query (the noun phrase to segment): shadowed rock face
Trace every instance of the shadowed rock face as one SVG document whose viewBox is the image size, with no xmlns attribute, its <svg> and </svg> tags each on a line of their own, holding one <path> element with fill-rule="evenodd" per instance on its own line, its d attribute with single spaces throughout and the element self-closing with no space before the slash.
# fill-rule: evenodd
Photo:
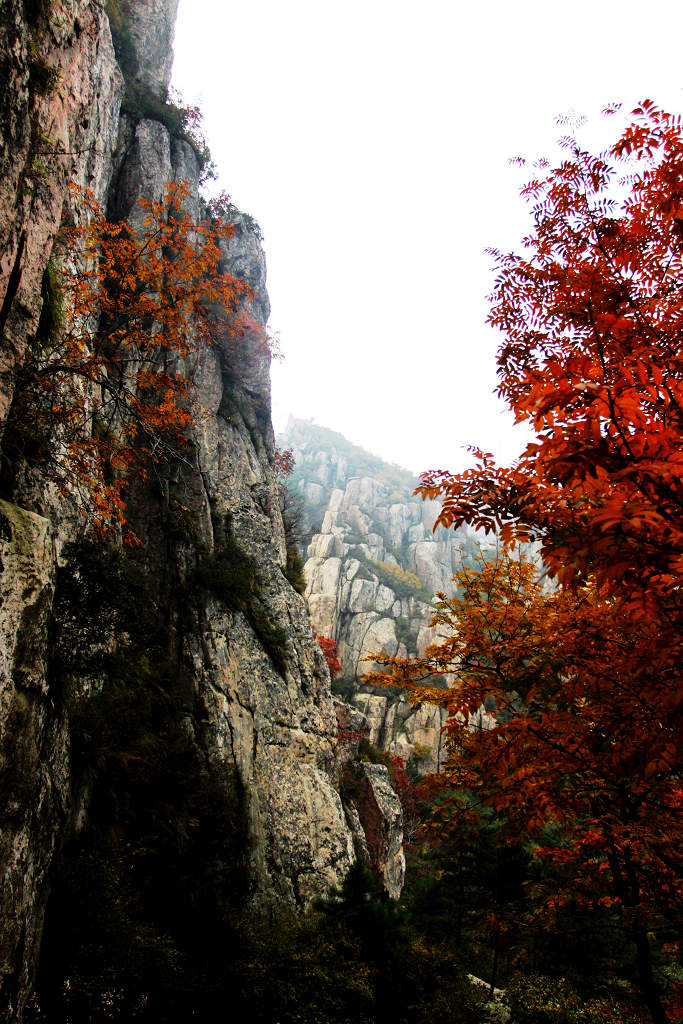
<svg viewBox="0 0 683 1024">
<path fill-rule="evenodd" d="M 359 759 L 360 743 L 372 738 L 371 727 L 368 717 L 352 705 L 337 699 L 335 705 L 338 727 L 338 760 L 342 769 L 344 804 L 347 821 L 352 832 L 356 856 L 380 878 L 387 893 L 393 899 L 399 899 L 403 886 L 406 866 L 403 845 L 404 817 L 401 801 L 392 787 L 388 769 L 385 765 L 368 763 Z"/>
<path fill-rule="evenodd" d="M 269 355 L 255 330 L 239 340 L 224 338 L 192 366 L 191 425 L 187 455 L 150 482 L 131 487 L 130 514 L 142 544 L 131 556 L 143 572 L 159 610 L 168 609 L 169 644 L 182 673 L 186 705 L 178 708 L 178 727 L 218 786 L 239 786 L 247 831 L 249 899 L 255 904 L 305 904 L 340 883 L 355 857 L 354 836 L 339 794 L 338 731 L 326 663 L 312 632 L 305 603 L 284 578 L 285 542 L 272 467 L 274 447 L 270 417 Z M 159 199 L 168 180 L 187 180 L 193 188 L 190 213 L 201 216 L 197 162 L 192 148 L 157 121 L 118 116 L 124 84 L 115 60 L 107 18 L 99 1 L 65 0 L 59 26 L 46 15 L 39 24 L 45 61 L 59 69 L 59 92 L 38 92 L 31 82 L 30 29 L 15 9 L 0 12 L 0 42 L 12 60 L 1 68 L 3 90 L 0 201 L 1 276 L 5 325 L 4 358 L 20 361 L 40 316 L 40 283 L 61 218 L 76 215 L 68 199 L 68 180 L 91 187 L 111 217 L 139 221 L 138 198 Z M 79 777 L 70 750 L 69 716 L 80 687 L 65 700 L 50 671 L 51 646 L 61 627 L 54 603 L 55 578 L 65 546 L 80 530 L 72 509 L 34 469 L 0 505 L 0 753 L 3 775 L 0 797 L 0 916 L 0 1017 L 19 1022 L 31 990 L 54 852 L 87 825 L 89 786 Z M 163 94 L 171 66 L 170 45 L 177 0 L 137 0 L 127 6 L 140 61 L 139 80 Z M 237 607 L 207 585 L 192 609 L 179 609 L 178 595 L 201 560 L 220 564 L 227 538 L 249 563 L 254 590 L 247 607 Z M 373 862 L 394 897 L 402 884 L 400 811 L 386 778 L 372 780 Z M 234 213 L 235 235 L 223 249 L 223 269 L 250 282 L 256 292 L 248 311 L 257 325 L 264 325 L 269 312 L 263 251 L 251 221 Z M 50 122 L 65 156 L 50 156 L 48 181 L 35 169 L 41 127 Z M 11 409 L 11 374 L 0 397 L 0 422 Z M 183 508 L 183 530 L 169 530 L 171 511 Z"/>
<path fill-rule="evenodd" d="M 0 1005 L 6 1013 L 21 1007 L 30 983 L 42 922 L 44 904 L 36 895 L 45 891 L 48 870 L 58 842 L 62 813 L 69 801 L 68 754 L 68 733 L 45 677 L 48 660 L 47 640 L 55 578 L 54 537 L 48 520 L 0 500 L 0 637 L 0 766 L 2 770 L 0 793 L 0 863 L 2 870 L 0 896 Z"/>
<path fill-rule="evenodd" d="M 0 92 L 0 326 L 0 440 L 13 402 L 13 366 L 20 365 L 38 323 L 42 303 L 41 282 L 62 217 L 72 217 L 68 185 L 71 180 L 104 200 L 111 179 L 123 83 L 115 58 L 108 23 L 99 4 L 64 0 L 58 16 L 40 15 L 40 3 L 29 25 L 18 4 L 4 4 L 0 10 Z M 0 1018 L 18 1020 L 31 987 L 41 932 L 49 869 L 72 805 L 68 729 L 60 694 L 50 685 L 48 665 L 57 551 L 60 543 L 60 524 L 41 515 L 55 500 L 44 487 L 44 500 L 1 502 L 0 517 L 0 984 Z"/>
</svg>

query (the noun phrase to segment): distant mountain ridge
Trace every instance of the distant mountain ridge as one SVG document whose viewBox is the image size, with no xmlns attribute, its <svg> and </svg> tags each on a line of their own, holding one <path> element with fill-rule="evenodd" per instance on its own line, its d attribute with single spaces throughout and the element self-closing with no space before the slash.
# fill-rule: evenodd
<svg viewBox="0 0 683 1024">
<path fill-rule="evenodd" d="M 313 422 L 290 416 L 284 432 L 277 437 L 279 447 L 290 448 L 296 453 L 296 463 L 290 484 L 305 497 L 310 537 L 320 526 L 333 489 L 337 487 L 343 489 L 352 478 L 369 478 L 385 485 L 396 500 L 420 503 L 420 499 L 412 494 L 419 479 L 408 470 L 391 463 L 346 439 L 341 433 Z"/>
</svg>

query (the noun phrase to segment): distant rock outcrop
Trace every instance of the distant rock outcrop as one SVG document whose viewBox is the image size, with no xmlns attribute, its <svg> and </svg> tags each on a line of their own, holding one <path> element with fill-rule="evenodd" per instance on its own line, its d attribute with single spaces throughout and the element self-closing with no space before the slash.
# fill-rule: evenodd
<svg viewBox="0 0 683 1024">
<path fill-rule="evenodd" d="M 290 486 L 303 494 L 306 504 L 308 546 L 305 570 L 307 585 L 305 593 L 315 631 L 336 640 L 342 668 L 336 688 L 367 716 L 370 741 L 411 764 L 420 775 L 437 770 L 442 762 L 444 713 L 435 707 L 414 707 L 390 692 L 372 692 L 362 685 L 361 676 L 373 666 L 369 659 L 375 651 L 403 657 L 423 653 L 433 638 L 430 603 L 436 591 L 454 595 L 453 575 L 480 550 L 479 538 L 469 527 L 454 532 L 434 527 L 439 505 L 412 496 L 416 481 L 410 474 L 349 443 L 342 435 L 309 422 L 290 418 L 286 431 L 278 439 L 279 446 L 292 448 L 296 465 Z"/>
</svg>

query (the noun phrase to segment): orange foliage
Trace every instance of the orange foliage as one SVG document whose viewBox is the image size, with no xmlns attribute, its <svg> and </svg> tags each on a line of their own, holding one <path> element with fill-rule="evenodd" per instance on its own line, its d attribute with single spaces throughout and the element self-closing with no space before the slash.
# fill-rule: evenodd
<svg viewBox="0 0 683 1024">
<path fill-rule="evenodd" d="M 338 658 L 337 644 L 332 639 L 313 633 L 321 648 L 330 673 L 330 677 L 333 681 L 341 670 L 341 664 Z"/>
<path fill-rule="evenodd" d="M 294 472 L 295 465 L 295 461 L 293 452 L 291 448 L 280 449 L 276 447 L 274 458 L 274 469 L 276 477 L 281 483 Z"/>
<path fill-rule="evenodd" d="M 668 603 L 683 569 L 683 451 L 681 445 L 683 410 L 680 337 L 682 328 L 683 144 L 680 121 L 646 103 L 635 112 L 634 122 L 605 157 L 595 157 L 574 146 L 563 164 L 524 189 L 532 202 L 535 230 L 525 241 L 525 255 L 495 253 L 498 272 L 489 321 L 505 334 L 498 356 L 500 391 L 520 420 L 529 422 L 538 434 L 512 469 L 496 467 L 491 456 L 478 450 L 478 467 L 456 477 L 444 472 L 425 473 L 419 493 L 444 500 L 440 523 L 449 526 L 469 522 L 488 530 L 497 529 L 505 540 L 540 538 L 546 564 L 563 583 L 589 572 L 612 593 L 626 585 L 630 598 L 653 611 Z M 630 194 L 620 207 L 609 195 L 619 162 L 632 174 Z"/>
<path fill-rule="evenodd" d="M 504 333 L 498 356 L 499 390 L 517 417 L 533 426 L 536 436 L 513 467 L 498 467 L 489 454 L 477 450 L 477 465 L 463 474 L 425 473 L 418 493 L 444 502 L 437 526 L 470 525 L 495 533 L 505 545 L 537 539 L 551 584 L 542 585 L 535 567 L 505 554 L 458 575 L 463 599 L 450 601 L 440 594 L 434 621 L 444 638 L 419 658 L 405 661 L 374 655 L 388 670 L 365 679 L 407 686 L 411 699 L 447 706 L 450 756 L 438 788 L 471 792 L 476 803 L 496 809 L 514 833 L 542 845 L 547 824 L 561 828 L 562 847 L 538 851 L 573 867 L 552 899 L 594 899 L 617 909 L 636 950 L 642 992 L 655 1022 L 679 1019 L 663 1007 L 653 975 L 648 932 L 658 914 L 671 928 L 680 923 L 683 828 L 683 709 L 680 578 L 683 567 L 683 361 L 683 135 L 680 121 L 646 102 L 634 112 L 632 123 L 607 154 L 596 158 L 566 139 L 567 159 L 524 188 L 532 204 L 534 224 L 523 255 L 495 253 L 498 270 L 489 320 Z M 463 827 L 463 801 L 442 799 L 434 825 L 437 832 L 456 833 Z M 466 717 L 486 700 L 497 709 L 495 729 L 468 731 Z M 619 204 L 609 193 L 620 162 L 629 173 L 627 198 Z M 453 672 L 453 689 L 429 687 L 430 676 Z"/>
<path fill-rule="evenodd" d="M 189 415 L 186 398 L 195 356 L 218 337 L 234 340 L 255 328 L 239 307 L 253 296 L 251 286 L 219 270 L 220 242 L 231 237 L 234 229 L 220 218 L 194 223 L 185 210 L 190 191 L 186 183 L 169 183 L 161 201 L 140 200 L 145 217 L 139 234 L 124 222 L 110 223 L 92 196 L 73 187 L 82 207 L 83 224 L 66 229 L 59 238 L 65 322 L 59 336 L 34 349 L 20 374 L 25 405 L 31 404 L 37 430 L 52 439 L 48 470 L 63 493 L 78 497 L 82 513 L 100 534 L 125 525 L 124 496 L 131 472 L 144 477 L 152 465 L 180 452 L 185 445 Z M 260 327 L 260 341 L 267 343 Z"/>
<path fill-rule="evenodd" d="M 432 622 L 444 639 L 428 648 L 423 657 L 403 660 L 379 655 L 392 674 L 373 673 L 365 676 L 365 682 L 409 686 L 410 699 L 447 707 L 451 755 L 438 785 L 466 788 L 506 815 L 510 830 L 539 837 L 548 821 L 564 825 L 572 858 L 591 850 L 591 856 L 613 854 L 625 875 L 636 862 L 642 898 L 653 904 L 676 901 L 680 878 L 669 858 L 673 836 L 683 841 L 683 823 L 679 822 L 683 789 L 680 778 L 680 664 L 668 640 L 666 626 L 639 618 L 636 623 L 622 620 L 591 584 L 576 588 L 546 588 L 532 563 L 504 554 L 457 573 L 460 596 L 451 600 L 440 594 Z M 471 730 L 469 716 L 487 702 L 495 707 L 497 727 Z M 451 688 L 430 686 L 430 678 L 452 673 L 457 685 Z M 446 819 L 439 828 L 447 831 L 453 823 Z"/>
</svg>

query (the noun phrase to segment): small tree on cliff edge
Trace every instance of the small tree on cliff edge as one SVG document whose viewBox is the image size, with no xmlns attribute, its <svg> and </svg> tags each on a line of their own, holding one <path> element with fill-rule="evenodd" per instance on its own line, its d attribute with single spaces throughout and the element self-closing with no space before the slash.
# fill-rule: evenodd
<svg viewBox="0 0 683 1024">
<path fill-rule="evenodd" d="M 64 494 L 76 499 L 87 522 L 100 534 L 125 526 L 124 495 L 131 473 L 144 477 L 154 465 L 182 451 L 190 418 L 186 400 L 191 374 L 190 358 L 219 337 L 228 348 L 248 331 L 267 344 L 263 330 L 248 319 L 241 306 L 254 294 L 248 284 L 220 271 L 220 242 L 231 237 L 235 229 L 219 217 L 195 223 L 187 214 L 188 184 L 169 183 L 160 201 L 139 201 L 146 215 L 139 234 L 124 222 L 110 223 L 92 196 L 73 188 L 80 202 L 83 224 L 65 229 L 59 236 L 50 269 L 58 291 L 44 306 L 54 314 L 48 330 L 42 325 L 23 365 L 8 368 L 16 397 L 3 446 L 5 465 L 15 466 L 23 460 L 38 463 Z"/>
<path fill-rule="evenodd" d="M 385 659 L 390 683 L 408 685 L 414 700 L 447 703 L 452 746 L 444 782 L 468 787 L 480 801 L 497 809 L 523 837 L 538 842 L 547 823 L 563 824 L 565 849 L 552 853 L 574 867 L 559 876 L 557 898 L 590 894 L 613 907 L 635 948 L 642 992 L 655 1023 L 678 1019 L 676 1007 L 664 1008 L 653 967 L 650 939 L 657 920 L 681 932 L 683 688 L 681 684 L 681 572 L 683 565 L 683 139 L 680 120 L 645 102 L 607 155 L 593 156 L 566 138 L 567 157 L 557 168 L 541 162 L 539 177 L 526 186 L 534 221 L 523 255 L 494 253 L 498 268 L 489 321 L 502 331 L 498 389 L 518 418 L 534 427 L 536 437 L 512 468 L 498 468 L 489 454 L 476 450 L 477 466 L 457 476 L 441 471 L 424 474 L 419 493 L 444 502 L 437 525 L 457 527 L 465 523 L 498 535 L 505 544 L 539 540 L 546 568 L 559 585 L 551 594 L 540 588 L 532 568 L 506 557 L 461 576 L 467 602 L 440 601 L 435 619 L 445 638 L 418 660 Z M 487 695 L 508 711 L 493 731 L 468 734 L 457 714 L 474 710 Z M 453 691 L 437 691 L 421 685 L 434 672 L 454 671 L 460 680 Z M 621 164 L 627 197 L 618 204 L 609 193 Z M 455 829 L 457 808 L 445 803 L 437 827 Z"/>
<path fill-rule="evenodd" d="M 283 572 L 298 593 L 303 595 L 306 587 L 303 558 L 301 552 L 304 537 L 305 503 L 302 495 L 289 485 L 288 480 L 296 467 L 292 448 L 281 449 L 276 447 L 274 458 L 274 470 L 278 488 L 279 506 L 282 518 L 286 549 L 286 562 Z"/>
</svg>

